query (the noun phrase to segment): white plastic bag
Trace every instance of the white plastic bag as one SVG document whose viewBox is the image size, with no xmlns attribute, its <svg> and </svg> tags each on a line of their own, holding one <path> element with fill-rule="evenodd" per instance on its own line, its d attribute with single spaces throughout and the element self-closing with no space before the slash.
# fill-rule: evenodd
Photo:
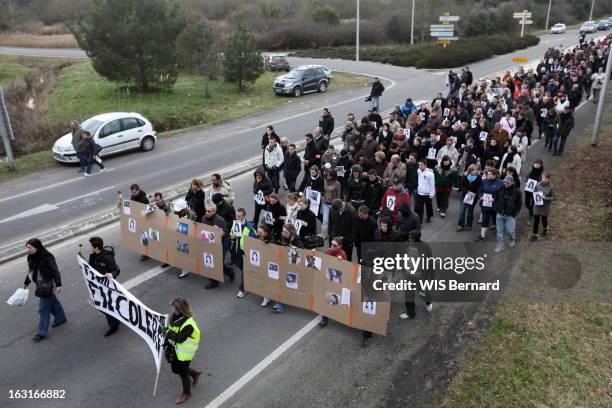
<svg viewBox="0 0 612 408">
<path fill-rule="evenodd" d="M 12 296 L 7 300 L 7 304 L 11 305 L 12 306 L 21 306 L 25 304 L 29 296 L 29 291 L 28 289 L 18 288 Z"/>
</svg>

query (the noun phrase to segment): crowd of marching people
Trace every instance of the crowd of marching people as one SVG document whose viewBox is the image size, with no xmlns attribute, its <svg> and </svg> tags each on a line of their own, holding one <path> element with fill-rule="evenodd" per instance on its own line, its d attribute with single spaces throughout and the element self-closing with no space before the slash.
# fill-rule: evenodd
<svg viewBox="0 0 612 408">
<path fill-rule="evenodd" d="M 453 196 L 458 197 L 457 233 L 470 232 L 476 223 L 480 225 L 473 239 L 486 242 L 491 229 L 496 230 L 496 252 L 500 252 L 516 244 L 516 219 L 524 206 L 528 213 L 527 224 L 532 226 L 532 242 L 548 233 L 551 203 L 555 198 L 551 174 L 545 170 L 549 157 L 538 157 L 528 162 L 529 146 L 541 139 L 551 156 L 562 155 L 574 124 L 573 113 L 583 99 L 596 98 L 605 78 L 603 74 L 609 50 L 608 41 L 581 41 L 580 45 L 566 52 L 550 47 L 536 68 L 523 69 L 489 80 L 476 81 L 467 66 L 458 74 L 450 70 L 447 80 L 448 94 L 439 93 L 428 103 L 415 104 L 410 98 L 383 117 L 378 109 L 384 88 L 379 80 L 374 83 L 370 97 L 368 114 L 360 118 L 351 113 L 343 122 L 338 147 L 332 139 L 335 121 L 330 111 L 325 108 L 316 129 L 305 135 L 305 150 L 300 158 L 295 144 L 277 134 L 271 124 L 261 138 L 263 164 L 253 172 L 254 214 L 248 215 L 246 208 L 234 208 L 235 195 L 230 184 L 218 174 L 212 175 L 209 196 L 204 193 L 202 180 L 193 179 L 185 197 L 168 204 L 161 193 L 155 193 L 151 200 L 137 184 L 131 185 L 131 199 L 189 219 L 218 227 L 227 233 L 221 239 L 227 258 L 223 264 L 224 273 L 233 283 L 236 269 L 242 272 L 244 238 L 254 237 L 264 242 L 299 248 L 326 248 L 324 253 L 346 260 L 361 261 L 361 245 L 370 242 L 420 242 L 421 230 L 435 215 L 445 220 Z M 29 274 L 24 283 L 24 287 L 35 281 L 40 299 L 40 322 L 34 340 L 38 342 L 47 336 L 51 313 L 55 318 L 53 327 L 67 322 L 63 308 L 56 296 L 62 289 L 61 277 L 54 258 L 36 238 L 27 243 Z M 185 299 L 178 298 L 173 301 L 175 312 L 169 337 L 171 342 L 199 341 L 199 331 Z M 112 247 L 105 246 L 101 238 L 92 236 L 90 264 L 102 273 L 114 278 L 119 274 Z M 195 384 L 200 373 L 187 367 L 194 353 L 183 351 L 184 356 L 172 368 L 183 380 L 184 387 L 181 402 L 188 398 L 191 383 Z M 83 150 L 81 166 L 86 176 L 90 173 L 95 147 L 87 138 L 72 141 Z M 409 319 L 415 316 L 415 300 L 411 298 L 400 318 Z M 110 336 L 119 329 L 117 320 L 107 316 L 109 328 L 105 335 Z M 242 276 L 237 297 L 242 299 L 246 294 Z M 209 279 L 205 287 L 210 290 L 219 286 L 220 282 Z M 284 312 L 284 304 L 276 302 L 272 308 L 277 312 Z M 366 345 L 371 333 L 363 332 L 362 345 Z M 425 298 L 426 310 L 432 311 L 431 299 Z M 261 307 L 267 306 L 271 300 L 262 298 Z M 231 227 L 240 224 L 239 235 Z M 186 277 L 190 272 L 182 271 L 178 278 Z M 329 320 L 322 318 L 320 325 L 325 327 Z"/>
</svg>

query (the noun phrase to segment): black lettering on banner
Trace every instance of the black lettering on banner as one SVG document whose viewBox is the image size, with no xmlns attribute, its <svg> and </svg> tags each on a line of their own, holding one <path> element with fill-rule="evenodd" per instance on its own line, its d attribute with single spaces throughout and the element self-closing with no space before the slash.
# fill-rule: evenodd
<svg viewBox="0 0 612 408">
<path fill-rule="evenodd" d="M 96 293 L 98 292 L 99 288 L 95 283 L 89 280 L 86 282 L 88 283 L 88 287 L 91 293 L 92 300 L 95 306 L 100 306 L 100 304 L 98 300 L 95 299 L 97 298 Z"/>
<path fill-rule="evenodd" d="M 113 292 L 114 292 L 110 287 L 107 292 L 108 300 L 108 302 L 107 307 L 110 312 L 114 312 L 113 303 L 112 301 L 113 297 Z"/>
<path fill-rule="evenodd" d="M 150 311 L 149 310 L 145 310 L 145 320 L 146 332 L 149 337 L 153 339 L 154 339 L 154 335 L 150 327 L 152 320 L 153 317 Z"/>
<path fill-rule="evenodd" d="M 147 328 L 143 326 L 142 309 L 142 308 L 139 304 L 138 307 L 138 327 L 143 333 L 147 333 L 146 329 Z M 149 337 L 151 337 L 150 335 Z"/>
<path fill-rule="evenodd" d="M 107 298 L 103 288 L 99 288 L 101 289 L 99 292 L 100 296 L 102 299 L 102 303 L 101 307 L 105 309 L 108 309 L 108 302 L 109 304 L 108 298 Z"/>
<path fill-rule="evenodd" d="M 138 307 L 133 301 L 129 300 L 129 321 L 133 326 L 137 326 L 138 324 Z"/>
<path fill-rule="evenodd" d="M 118 295 L 115 301 L 115 311 L 116 309 L 118 315 L 125 321 L 129 321 L 129 318 L 121 313 L 121 302 L 126 301 L 127 301 L 127 298 L 124 296 L 120 295 L 119 297 Z"/>
</svg>

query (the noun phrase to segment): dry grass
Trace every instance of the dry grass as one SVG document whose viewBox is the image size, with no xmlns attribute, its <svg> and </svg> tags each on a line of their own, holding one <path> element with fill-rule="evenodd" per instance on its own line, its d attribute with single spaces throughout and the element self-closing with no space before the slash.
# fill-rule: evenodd
<svg viewBox="0 0 612 408">
<path fill-rule="evenodd" d="M 4 33 L 0 35 L 0 46 L 9 47 L 38 48 L 78 48 L 78 44 L 72 34 L 56 34 L 48 35 L 19 33 Z"/>
</svg>

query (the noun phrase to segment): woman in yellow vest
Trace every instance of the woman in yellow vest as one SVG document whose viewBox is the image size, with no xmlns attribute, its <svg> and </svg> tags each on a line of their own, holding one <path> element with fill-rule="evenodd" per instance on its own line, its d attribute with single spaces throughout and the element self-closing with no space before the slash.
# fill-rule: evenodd
<svg viewBox="0 0 612 408">
<path fill-rule="evenodd" d="M 191 361 L 194 357 L 199 345 L 200 337 L 200 331 L 192 315 L 191 307 L 186 299 L 181 297 L 177 297 L 171 301 L 170 305 L 174 308 L 174 312 L 170 319 L 169 326 L 166 333 L 166 357 L 171 364 L 172 372 L 179 375 L 181 378 L 183 388 L 176 401 L 176 404 L 180 404 L 187 400 L 191 395 L 191 384 L 196 385 L 201 372 L 195 370 L 189 367 Z"/>
</svg>

